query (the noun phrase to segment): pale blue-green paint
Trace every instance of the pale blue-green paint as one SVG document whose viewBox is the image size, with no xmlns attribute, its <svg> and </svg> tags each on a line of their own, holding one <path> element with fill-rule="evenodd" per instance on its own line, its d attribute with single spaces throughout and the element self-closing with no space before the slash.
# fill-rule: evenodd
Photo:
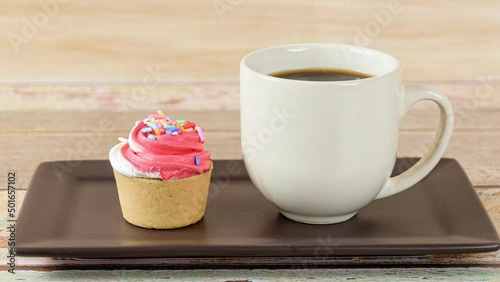
<svg viewBox="0 0 500 282">
<path fill-rule="evenodd" d="M 326 269 L 282 270 L 188 270 L 184 271 L 176 270 L 165 270 L 155 271 L 135 270 L 121 271 L 117 270 L 109 271 L 52 271 L 48 272 L 30 271 L 19 271 L 14 276 L 4 271 L 0 274 L 0 281 L 103 281 L 149 281 L 153 280 L 160 281 L 243 281 L 248 280 L 256 282 L 265 281 L 291 281 L 295 282 L 310 281 L 324 281 L 328 280 L 341 281 L 409 281 L 500 281 L 500 269 L 494 268 L 474 268 L 414 268 L 360 269 Z"/>
</svg>

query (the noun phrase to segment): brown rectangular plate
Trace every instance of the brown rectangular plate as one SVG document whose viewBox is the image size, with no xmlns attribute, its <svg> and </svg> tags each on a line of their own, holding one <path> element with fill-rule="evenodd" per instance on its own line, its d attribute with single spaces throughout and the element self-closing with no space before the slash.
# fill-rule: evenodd
<svg viewBox="0 0 500 282">
<path fill-rule="evenodd" d="M 208 204 L 205 216 L 198 224 L 175 230 L 148 230 L 131 225 L 122 218 L 113 173 L 108 161 L 55 162 L 43 163 L 36 170 L 17 222 L 17 254 L 23 256 L 94 258 L 183 257 L 286 257 L 450 254 L 494 251 L 499 248 L 499 239 L 496 231 L 465 173 L 457 161 L 452 159 L 443 159 L 427 177 L 410 189 L 397 195 L 373 202 L 363 209 L 350 221 L 334 225 L 310 225 L 293 222 L 280 215 L 277 209 L 263 198 L 249 179 L 242 161 L 215 161 Z M 407 168 L 416 159 L 398 159 L 395 173 Z"/>
</svg>

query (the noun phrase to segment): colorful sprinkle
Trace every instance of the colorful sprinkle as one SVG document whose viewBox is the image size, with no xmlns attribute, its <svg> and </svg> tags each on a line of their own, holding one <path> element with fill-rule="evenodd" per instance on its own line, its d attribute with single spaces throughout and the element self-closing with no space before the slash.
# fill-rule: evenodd
<svg viewBox="0 0 500 282">
<path fill-rule="evenodd" d="M 158 129 L 158 126 L 155 124 L 151 122 L 147 122 L 147 125 L 152 128 L 154 129 Z"/>
<path fill-rule="evenodd" d="M 183 125 L 184 129 L 195 128 L 196 125 L 194 123 L 190 122 L 187 122 Z"/>
<path fill-rule="evenodd" d="M 196 129 L 200 138 L 200 141 L 203 143 L 205 143 L 206 139 L 204 135 L 204 132 L 202 128 L 198 126 L 196 126 Z"/>
<path fill-rule="evenodd" d="M 156 114 L 152 114 L 147 118 L 141 121 L 136 121 L 136 126 L 142 123 L 146 126 L 141 126 L 141 132 L 148 138 L 152 140 L 157 140 L 158 136 L 165 134 L 171 136 L 182 135 L 186 130 L 188 135 L 191 131 L 196 130 L 199 136 L 200 142 L 204 143 L 206 140 L 203 129 L 192 122 L 185 120 L 181 119 L 177 120 L 172 120 L 167 116 L 159 109 Z"/>
<path fill-rule="evenodd" d="M 142 122 L 138 120 L 138 121 L 135 122 L 135 125 L 137 125 Z"/>
<path fill-rule="evenodd" d="M 195 163 L 198 167 L 199 166 L 201 162 L 199 156 L 195 156 Z"/>
<path fill-rule="evenodd" d="M 182 131 L 184 131 L 184 129 L 181 124 L 176 121 L 175 123 L 174 121 L 174 125 L 175 125 Z"/>
</svg>

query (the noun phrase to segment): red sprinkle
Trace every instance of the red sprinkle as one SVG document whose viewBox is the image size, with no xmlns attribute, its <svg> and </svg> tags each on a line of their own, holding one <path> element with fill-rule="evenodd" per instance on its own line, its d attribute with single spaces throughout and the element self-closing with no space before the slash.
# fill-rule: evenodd
<svg viewBox="0 0 500 282">
<path fill-rule="evenodd" d="M 195 128 L 196 124 L 188 121 L 189 122 L 186 122 L 183 126 L 184 129 L 193 128 Z"/>
</svg>

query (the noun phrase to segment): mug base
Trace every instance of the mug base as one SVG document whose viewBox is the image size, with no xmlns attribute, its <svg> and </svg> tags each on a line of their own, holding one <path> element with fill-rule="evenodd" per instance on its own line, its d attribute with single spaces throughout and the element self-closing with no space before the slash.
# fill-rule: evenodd
<svg viewBox="0 0 500 282">
<path fill-rule="evenodd" d="M 287 212 L 280 210 L 280 213 L 287 218 L 291 220 L 303 223 L 310 224 L 331 224 L 340 223 L 348 220 L 352 218 L 357 212 L 339 216 L 312 216 L 300 215 Z"/>
</svg>

